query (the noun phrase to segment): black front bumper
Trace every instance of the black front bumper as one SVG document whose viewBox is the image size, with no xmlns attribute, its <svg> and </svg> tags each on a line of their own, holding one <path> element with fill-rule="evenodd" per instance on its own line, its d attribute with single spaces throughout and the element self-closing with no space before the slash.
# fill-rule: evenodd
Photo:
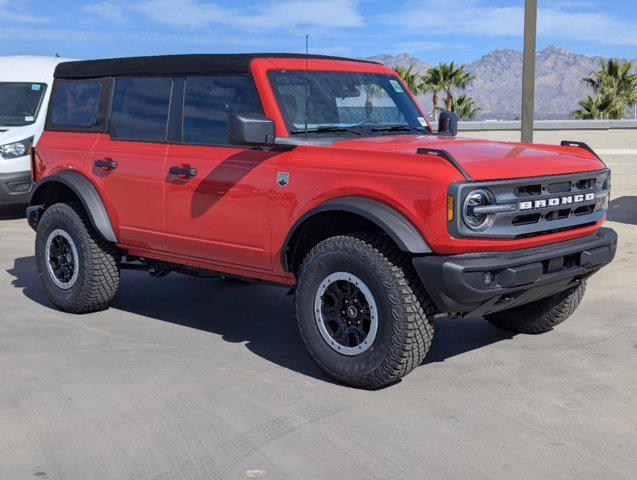
<svg viewBox="0 0 637 480">
<path fill-rule="evenodd" d="M 564 242 L 516 251 L 456 255 L 415 257 L 413 262 L 419 276 L 430 296 L 441 313 L 456 313 L 466 316 L 479 316 L 510 308 L 544 298 L 576 285 L 611 261 L 615 256 L 617 244 L 617 235 L 613 229 L 601 228 L 593 235 Z M 493 279 L 492 283 L 484 280 Z"/>
<path fill-rule="evenodd" d="M 25 172 L 4 173 L 0 174 L 0 205 L 28 203 L 29 202 L 32 186 L 31 171 L 27 171 Z"/>
</svg>

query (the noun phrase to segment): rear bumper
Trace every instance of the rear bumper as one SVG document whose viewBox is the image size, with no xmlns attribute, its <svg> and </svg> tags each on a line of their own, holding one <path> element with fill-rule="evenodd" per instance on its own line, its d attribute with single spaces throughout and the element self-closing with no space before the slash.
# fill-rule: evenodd
<svg viewBox="0 0 637 480">
<path fill-rule="evenodd" d="M 23 172 L 0 173 L 0 205 L 13 204 L 28 203 L 32 186 L 31 172 L 29 171 Z"/>
<path fill-rule="evenodd" d="M 413 262 L 420 279 L 440 312 L 461 314 L 465 316 L 478 316 L 510 308 L 546 297 L 576 285 L 611 261 L 615 256 L 617 244 L 617 235 L 613 229 L 600 228 L 594 235 L 559 243 L 515 251 L 456 255 L 415 257 Z M 490 284 L 484 280 L 490 274 L 494 281 Z"/>
</svg>

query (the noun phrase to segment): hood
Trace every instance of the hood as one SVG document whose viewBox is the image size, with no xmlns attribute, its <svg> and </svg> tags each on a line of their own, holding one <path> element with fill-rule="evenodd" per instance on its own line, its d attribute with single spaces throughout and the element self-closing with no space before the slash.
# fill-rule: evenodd
<svg viewBox="0 0 637 480">
<path fill-rule="evenodd" d="M 565 147 L 550 145 L 512 143 L 431 135 L 389 135 L 350 139 L 334 142 L 333 147 L 382 151 L 391 151 L 416 154 L 418 148 L 428 148 L 444 150 L 450 154 L 474 181 L 509 179 L 555 175 L 599 170 L 605 168 L 604 164 L 589 152 L 577 147 Z M 422 155 L 423 161 L 426 161 L 426 156 Z"/>
<path fill-rule="evenodd" d="M 34 123 L 26 126 L 19 126 L 15 127 L 11 126 L 0 126 L 0 145 L 3 145 L 24 140 L 31 137 L 35 135 Z"/>
</svg>

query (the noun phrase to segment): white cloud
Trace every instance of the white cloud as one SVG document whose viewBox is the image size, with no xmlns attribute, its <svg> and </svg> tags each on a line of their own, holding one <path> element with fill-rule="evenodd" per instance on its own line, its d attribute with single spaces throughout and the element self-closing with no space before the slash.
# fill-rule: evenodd
<svg viewBox="0 0 637 480">
<path fill-rule="evenodd" d="M 274 1 L 244 8 L 220 6 L 215 2 L 196 0 L 144 0 L 131 7 L 155 21 L 174 27 L 202 28 L 217 25 L 231 26 L 242 30 L 253 29 L 267 29 L 292 28 L 304 26 L 315 26 L 337 28 L 363 26 L 362 16 L 357 10 L 355 0 L 292 0 Z"/>
<path fill-rule="evenodd" d="M 410 14 L 397 17 L 392 15 L 382 18 L 385 22 L 421 32 L 426 30 L 429 34 L 442 33 L 452 33 L 457 38 L 466 35 L 474 35 L 484 37 L 521 37 L 523 33 L 524 9 L 521 1 L 519 6 L 493 6 L 478 0 L 426 0 L 411 4 L 408 8 Z M 538 36 L 549 39 L 564 40 L 590 41 L 608 45 L 637 45 L 637 33 L 631 23 L 623 19 L 606 13 L 598 9 L 585 11 L 574 2 L 557 2 L 546 8 L 538 8 Z M 590 9 L 590 3 L 584 4 Z"/>
<path fill-rule="evenodd" d="M 29 13 L 23 6 L 24 2 L 23 0 L 0 0 L 0 20 L 5 21 L 32 23 L 44 23 L 49 22 L 47 18 Z"/>
<path fill-rule="evenodd" d="M 100 1 L 100 2 L 84 7 L 84 11 L 85 11 L 93 16 L 110 23 L 121 24 L 125 21 L 125 16 L 122 8 L 111 1 Z"/>
</svg>

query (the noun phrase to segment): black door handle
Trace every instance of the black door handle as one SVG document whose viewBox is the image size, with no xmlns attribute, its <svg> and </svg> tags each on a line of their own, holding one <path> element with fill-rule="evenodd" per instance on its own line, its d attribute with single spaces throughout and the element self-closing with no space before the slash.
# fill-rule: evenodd
<svg viewBox="0 0 637 480">
<path fill-rule="evenodd" d="M 175 175 L 183 177 L 195 177 L 197 174 L 197 170 L 194 168 L 186 167 L 184 168 L 176 166 L 172 166 L 171 168 L 170 166 L 169 172 L 171 175 Z"/>
<path fill-rule="evenodd" d="M 117 162 L 116 162 L 111 159 L 104 159 L 102 160 L 96 160 L 94 163 L 95 167 L 100 168 L 104 170 L 113 170 L 117 168 Z"/>
</svg>

